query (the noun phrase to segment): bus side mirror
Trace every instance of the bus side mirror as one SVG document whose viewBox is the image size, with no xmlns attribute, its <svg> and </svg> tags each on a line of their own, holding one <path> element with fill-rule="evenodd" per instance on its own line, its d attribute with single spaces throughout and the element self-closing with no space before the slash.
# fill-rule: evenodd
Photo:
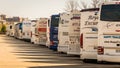
<svg viewBox="0 0 120 68">
<path fill-rule="evenodd" d="M 98 12 L 95 12 L 95 15 L 98 15 Z"/>
</svg>

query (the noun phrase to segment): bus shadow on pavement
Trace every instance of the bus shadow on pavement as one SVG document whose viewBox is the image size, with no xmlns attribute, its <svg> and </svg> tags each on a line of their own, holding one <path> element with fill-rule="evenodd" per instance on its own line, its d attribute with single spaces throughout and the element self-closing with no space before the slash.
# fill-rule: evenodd
<svg viewBox="0 0 120 68">
<path fill-rule="evenodd" d="M 53 65 L 48 66 L 42 65 L 39 66 L 39 65 L 27 67 L 30 68 L 120 68 L 120 65 L 109 64 L 105 64 L 89 63 L 84 63 L 80 60 L 80 56 L 71 55 L 63 54 L 60 53 L 56 51 L 51 50 L 45 46 L 37 45 L 29 43 L 24 41 L 13 39 L 6 37 L 6 39 L 5 39 L 6 41 L 1 41 L 1 42 L 9 44 L 8 46 L 14 49 L 10 52 L 15 55 L 15 57 L 23 62 L 33 63 L 38 64 L 42 63 L 45 64 L 43 63 L 48 64 L 52 64 L 54 65 L 52 66 Z M 68 64 L 69 65 L 64 65 L 64 64 Z M 58 64 L 56 65 L 53 64 Z"/>
<path fill-rule="evenodd" d="M 110 66 L 100 65 L 102 66 L 98 65 L 100 66 L 96 65 L 63 65 L 59 66 L 41 66 L 29 67 L 27 68 L 120 68 L 119 66 Z"/>
<path fill-rule="evenodd" d="M 72 55 L 62 54 L 56 51 L 49 50 L 49 49 L 45 47 L 47 46 L 43 46 L 31 44 L 26 45 L 28 44 L 21 45 L 23 44 L 19 44 L 17 45 L 13 45 L 10 47 L 14 47 L 15 50 L 11 53 L 14 53 L 15 54 L 15 56 L 16 54 L 19 59 L 23 59 L 24 62 L 41 63 L 59 63 L 57 64 L 64 63 L 62 64 L 67 63 L 79 63 L 77 64 L 82 63 L 85 64 L 80 60 L 80 56 Z M 107 65 L 111 65 L 111 64 L 107 63 L 103 63 L 98 65 L 105 65 L 103 64 Z M 94 62 L 90 62 L 87 64 L 99 64 L 95 62 Z M 34 67 L 32 68 L 36 68 L 38 67 Z M 112 64 L 112 66 L 113 65 L 115 64 Z M 44 66 L 43 68 L 45 68 Z"/>
<path fill-rule="evenodd" d="M 11 52 L 16 55 L 17 55 L 17 58 L 20 59 L 21 59 L 25 62 L 40 63 L 64 63 L 62 64 L 67 63 L 71 63 L 71 61 L 76 62 L 81 62 L 79 58 L 79 57 L 74 56 L 72 55 L 60 54 L 59 52 L 51 50 L 45 46 L 43 46 L 31 44 L 25 45 L 27 44 L 21 45 L 23 44 L 19 44 L 15 45 L 11 45 L 11 47 L 14 47 L 14 51 Z"/>
<path fill-rule="evenodd" d="M 106 66 L 113 65 L 113 66 L 117 64 L 97 64 L 96 62 L 88 63 L 84 63 L 80 60 L 80 56 L 72 55 L 63 54 L 56 51 L 51 50 L 45 46 L 43 45 L 37 45 L 29 43 L 24 41 L 14 39 L 13 38 L 10 42 L 10 39 L 5 39 L 8 40 L 9 40 L 9 42 L 5 41 L 3 42 L 5 42 L 11 45 L 9 46 L 15 49 L 11 52 L 17 56 L 17 58 L 23 60 L 23 62 L 39 63 L 50 63 L 55 64 L 53 63 L 57 64 L 55 63 L 60 64 L 67 64 L 65 63 L 72 64 L 79 64 L 74 66 L 75 65 L 73 65 L 53 66 L 46 66 L 40 67 L 42 66 L 28 67 L 31 68 L 65 68 L 63 67 L 68 68 L 68 67 L 70 68 L 74 68 L 72 67 L 78 68 L 82 67 L 85 68 L 90 68 L 90 65 L 97 65 L 98 67 L 95 68 L 101 68 L 101 67 L 98 66 L 106 65 Z M 116 68 L 120 68 L 120 64 L 119 67 L 113 67 Z M 83 66 L 81 67 L 81 65 L 85 65 Z M 94 68 L 96 67 L 92 67 Z M 109 68 L 111 68 L 110 66 Z M 87 65 L 89 66 L 86 66 Z"/>
</svg>

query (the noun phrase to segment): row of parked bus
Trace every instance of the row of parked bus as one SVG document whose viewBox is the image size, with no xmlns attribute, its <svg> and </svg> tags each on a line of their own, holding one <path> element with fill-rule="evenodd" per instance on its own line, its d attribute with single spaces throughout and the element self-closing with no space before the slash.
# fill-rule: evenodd
<svg viewBox="0 0 120 68">
<path fill-rule="evenodd" d="M 31 43 L 43 45 L 45 45 L 49 48 L 53 50 L 57 50 L 59 52 L 63 52 L 69 54 L 76 55 L 80 55 L 80 59 L 84 60 L 82 61 L 92 60 L 96 60 L 100 62 L 104 61 L 111 62 L 116 62 L 120 63 L 120 2 L 118 1 L 114 2 L 108 2 L 102 3 L 100 9 L 99 8 L 85 9 L 80 11 L 76 10 L 72 11 L 68 13 L 63 13 L 52 15 L 51 15 L 50 19 L 46 18 L 41 18 L 37 20 L 28 21 L 28 20 L 22 22 L 16 23 L 12 24 L 14 25 L 9 25 L 7 29 L 7 35 L 13 36 L 16 38 L 24 40 L 31 41 Z"/>
</svg>

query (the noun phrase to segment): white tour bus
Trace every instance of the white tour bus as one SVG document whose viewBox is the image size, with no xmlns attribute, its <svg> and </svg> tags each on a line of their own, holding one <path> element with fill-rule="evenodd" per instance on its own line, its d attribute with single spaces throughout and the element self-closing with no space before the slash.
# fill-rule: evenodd
<svg viewBox="0 0 120 68">
<path fill-rule="evenodd" d="M 9 23 L 6 27 L 6 35 L 9 36 L 10 36 L 10 25 Z"/>
<path fill-rule="evenodd" d="M 9 22 L 9 23 L 6 28 L 7 32 L 6 34 L 9 36 L 14 37 L 14 32 L 15 28 L 14 30 L 16 22 Z"/>
<path fill-rule="evenodd" d="M 26 41 L 30 41 L 31 39 L 31 28 L 30 30 L 31 25 L 31 21 L 27 20 L 29 21 L 23 21 L 22 24 L 22 39 Z"/>
<path fill-rule="evenodd" d="M 17 39 L 22 39 L 22 23 L 20 22 L 16 24 L 15 25 L 15 30 L 14 37 Z"/>
<path fill-rule="evenodd" d="M 38 23 L 38 32 L 39 30 L 38 34 L 39 32 L 38 38 L 39 36 L 39 43 L 42 45 L 46 45 L 47 43 L 47 28 L 49 19 L 47 18 L 40 18 L 37 23 Z"/>
<path fill-rule="evenodd" d="M 78 55 L 80 55 L 80 11 L 76 10 L 73 11 L 72 10 L 70 14 L 71 16 L 69 24 L 69 38 L 70 44 L 69 42 L 68 50 L 67 54 Z"/>
<path fill-rule="evenodd" d="M 59 42 L 58 47 L 58 52 L 62 52 L 67 53 L 68 49 L 69 41 L 69 24 L 70 18 L 70 14 L 65 13 L 61 13 L 60 16 L 60 21 L 58 29 L 58 38 Z"/>
<path fill-rule="evenodd" d="M 35 30 L 36 24 L 36 20 L 32 20 L 31 23 L 31 43 L 34 43 L 35 41 Z"/>
<path fill-rule="evenodd" d="M 47 39 L 46 46 L 48 47 L 50 44 L 50 27 L 49 29 L 50 25 L 49 27 L 50 23 L 49 25 L 50 20 L 48 18 L 47 28 L 47 32 L 46 33 Z"/>
<path fill-rule="evenodd" d="M 107 62 L 120 62 L 120 1 L 113 1 L 111 2 L 106 2 L 101 5 L 101 8 L 99 16 L 100 16 L 99 18 L 98 29 L 99 27 L 98 34 L 98 54 L 97 58 L 98 62 L 104 61 Z"/>
<path fill-rule="evenodd" d="M 47 18 L 41 18 L 37 20 L 35 30 L 35 39 L 34 44 L 39 44 L 49 46 L 50 43 L 49 38 L 49 19 Z"/>
<path fill-rule="evenodd" d="M 80 58 L 81 59 L 85 62 L 87 62 L 89 60 L 97 60 L 97 46 L 98 42 L 97 44 L 98 40 L 98 13 L 99 9 L 97 8 L 90 8 L 92 9 L 87 9 L 81 10 L 81 18 L 80 33 L 80 50 L 81 48 L 80 55 L 81 55 Z"/>
<path fill-rule="evenodd" d="M 35 39 L 34 37 L 35 41 L 34 39 L 34 44 L 40 44 L 39 41 L 39 30 L 38 32 L 39 24 L 39 19 L 37 19 L 35 29 Z"/>
</svg>

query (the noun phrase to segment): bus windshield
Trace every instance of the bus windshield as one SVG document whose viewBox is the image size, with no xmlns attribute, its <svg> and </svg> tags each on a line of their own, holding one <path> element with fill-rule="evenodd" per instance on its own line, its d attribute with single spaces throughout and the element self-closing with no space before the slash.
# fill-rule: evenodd
<svg viewBox="0 0 120 68">
<path fill-rule="evenodd" d="M 101 12 L 100 20 L 105 21 L 120 21 L 120 4 L 116 4 L 112 5 L 113 4 L 109 5 L 102 5 Z"/>
<path fill-rule="evenodd" d="M 58 27 L 59 21 L 59 15 L 55 15 L 57 16 L 52 16 L 51 21 L 51 26 L 56 27 Z"/>
<path fill-rule="evenodd" d="M 19 24 L 19 29 L 22 29 L 22 23 Z"/>
</svg>

